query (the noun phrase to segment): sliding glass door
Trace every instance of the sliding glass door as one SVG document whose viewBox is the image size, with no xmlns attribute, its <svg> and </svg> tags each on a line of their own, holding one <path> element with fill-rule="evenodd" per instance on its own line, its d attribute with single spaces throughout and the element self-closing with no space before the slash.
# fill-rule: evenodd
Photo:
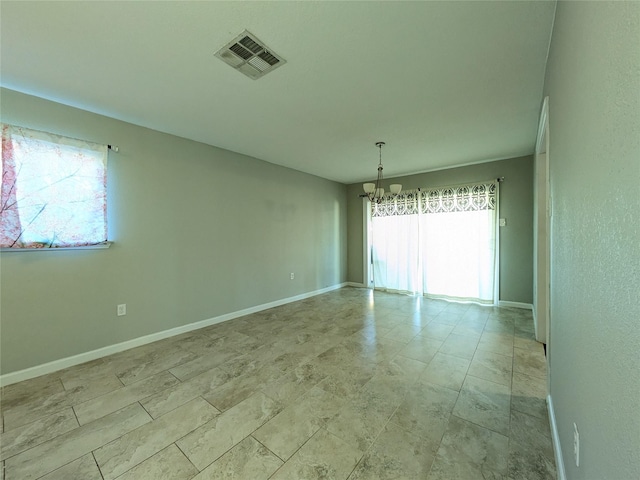
<svg viewBox="0 0 640 480">
<path fill-rule="evenodd" d="M 459 187 L 404 192 L 396 197 L 386 196 L 380 204 L 372 204 L 371 225 L 371 249 L 375 288 L 422 294 L 430 296 L 488 303 L 497 303 L 496 259 L 497 249 L 496 227 L 497 207 L 497 183 L 484 183 Z"/>
</svg>

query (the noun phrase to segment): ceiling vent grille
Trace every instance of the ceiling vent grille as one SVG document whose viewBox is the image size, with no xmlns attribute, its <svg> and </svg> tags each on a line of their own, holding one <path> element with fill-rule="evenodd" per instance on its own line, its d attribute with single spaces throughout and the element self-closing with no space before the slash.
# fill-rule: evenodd
<svg viewBox="0 0 640 480">
<path fill-rule="evenodd" d="M 257 79 L 272 71 L 287 62 L 282 57 L 278 55 L 269 48 L 254 35 L 246 30 L 218 51 L 214 55 L 252 79 Z"/>
</svg>

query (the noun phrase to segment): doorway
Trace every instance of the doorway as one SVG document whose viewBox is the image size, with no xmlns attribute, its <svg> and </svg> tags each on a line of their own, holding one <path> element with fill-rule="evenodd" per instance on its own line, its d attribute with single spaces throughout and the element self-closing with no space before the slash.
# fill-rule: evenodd
<svg viewBox="0 0 640 480">
<path fill-rule="evenodd" d="M 551 199 L 550 194 L 549 157 L 549 97 L 545 97 L 541 110 L 534 162 L 534 296 L 533 310 L 536 341 L 545 344 L 548 357 L 550 346 L 550 236 Z"/>
</svg>

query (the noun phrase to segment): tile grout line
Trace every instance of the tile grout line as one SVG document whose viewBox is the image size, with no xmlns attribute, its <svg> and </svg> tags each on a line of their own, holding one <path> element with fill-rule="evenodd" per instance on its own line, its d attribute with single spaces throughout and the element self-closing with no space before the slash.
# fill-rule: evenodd
<svg viewBox="0 0 640 480">
<path fill-rule="evenodd" d="M 282 459 L 278 454 L 274 452 L 266 445 L 258 439 L 253 435 L 257 430 L 257 429 L 245 437 L 242 441 L 250 437 L 261 445 L 265 448 L 271 453 L 283 462 L 283 466 L 285 462 L 286 464 L 286 460 Z"/>
<path fill-rule="evenodd" d="M 180 447 L 177 442 L 179 441 L 177 440 L 171 445 L 175 445 L 176 447 L 180 452 L 195 469 L 196 471 L 201 472 L 193 463 L 189 457 Z M 208 467 L 208 466 L 204 468 L 203 469 L 203 470 Z"/>
<path fill-rule="evenodd" d="M 102 480 L 104 480 L 104 476 L 102 471 L 95 457 L 94 451 L 90 452 L 90 453 L 92 457 L 98 471 Z"/>
</svg>

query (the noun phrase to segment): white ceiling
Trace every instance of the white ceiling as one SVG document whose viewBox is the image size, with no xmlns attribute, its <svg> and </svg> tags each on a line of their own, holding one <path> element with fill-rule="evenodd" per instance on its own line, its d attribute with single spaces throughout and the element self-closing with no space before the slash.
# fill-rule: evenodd
<svg viewBox="0 0 640 480">
<path fill-rule="evenodd" d="M 375 177 L 378 153 L 374 143 L 379 140 L 388 142 L 383 152 L 384 174 L 389 177 L 533 153 L 555 3 L 542 1 L 440 2 L 16 2 L 1 1 L 1 86 L 241 153 L 343 183 L 359 182 Z M 216 51 L 247 28 L 288 62 L 259 80 L 251 80 L 213 56 Z"/>
</svg>

